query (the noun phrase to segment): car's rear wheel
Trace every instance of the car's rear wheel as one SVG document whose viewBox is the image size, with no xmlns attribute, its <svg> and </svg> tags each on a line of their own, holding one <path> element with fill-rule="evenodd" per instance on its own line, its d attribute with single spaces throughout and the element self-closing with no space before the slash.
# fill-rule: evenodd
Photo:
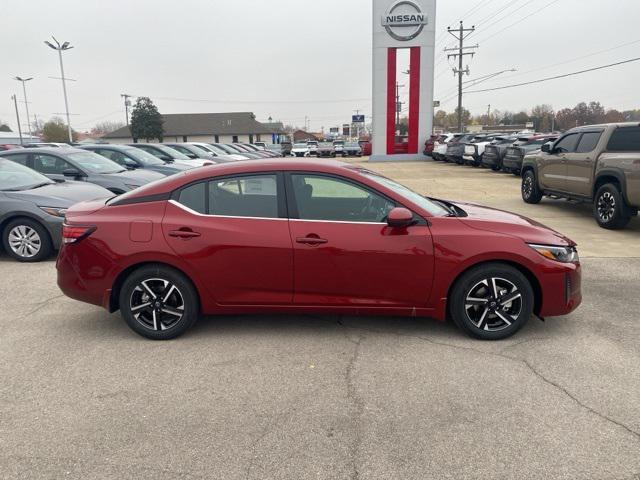
<svg viewBox="0 0 640 480">
<path fill-rule="evenodd" d="M 603 228 L 615 230 L 624 228 L 630 222 L 631 215 L 627 206 L 618 187 L 610 182 L 601 186 L 597 191 L 594 202 L 594 215 L 599 225 Z"/>
<path fill-rule="evenodd" d="M 2 238 L 5 251 L 13 258 L 21 262 L 38 262 L 50 257 L 53 252 L 53 246 L 48 232 L 45 227 L 38 222 L 28 218 L 19 218 L 9 222 L 4 229 Z"/>
<path fill-rule="evenodd" d="M 534 301 L 534 292 L 527 278 L 517 269 L 508 265 L 496 263 L 481 265 L 466 272 L 456 283 L 452 291 L 449 305 L 451 317 L 459 328 L 472 337 L 485 340 L 500 340 L 511 336 L 524 326 L 533 313 Z"/>
<path fill-rule="evenodd" d="M 495 164 L 491 165 L 491 170 L 495 171 L 499 171 L 501 170 L 501 166 L 498 164 Z"/>
<path fill-rule="evenodd" d="M 535 173 L 533 170 L 527 170 L 522 177 L 521 190 L 522 197 L 525 202 L 531 204 L 536 204 L 540 202 L 544 194 L 539 189 Z"/>
<path fill-rule="evenodd" d="M 167 340 L 180 336 L 197 321 L 199 314 L 199 303 L 196 291 L 190 281 L 182 274 L 173 269 L 163 266 L 157 266 L 149 265 L 136 270 L 127 277 L 122 286 L 119 297 L 119 304 L 122 315 L 129 327 L 137 333 L 147 338 L 155 340 Z"/>
</svg>

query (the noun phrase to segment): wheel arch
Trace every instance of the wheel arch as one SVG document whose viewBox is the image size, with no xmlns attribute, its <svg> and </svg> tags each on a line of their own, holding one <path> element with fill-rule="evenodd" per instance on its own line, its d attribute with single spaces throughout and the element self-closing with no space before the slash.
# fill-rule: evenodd
<svg viewBox="0 0 640 480">
<path fill-rule="evenodd" d="M 522 264 L 512 260 L 507 260 L 502 259 L 498 260 L 485 260 L 469 265 L 457 274 L 454 280 L 450 285 L 447 292 L 446 316 L 450 317 L 450 304 L 452 291 L 463 276 L 469 271 L 475 268 L 486 265 L 506 265 L 515 268 L 527 278 L 534 292 L 534 314 L 539 315 L 542 307 L 543 299 L 542 288 L 540 282 L 534 273 L 528 268 Z"/>
<path fill-rule="evenodd" d="M 140 261 L 132 264 L 123 269 L 117 276 L 113 283 L 108 301 L 108 310 L 111 314 L 119 309 L 119 298 L 122 286 L 129 275 L 140 268 L 151 266 L 157 266 L 171 269 L 184 276 L 194 289 L 198 298 L 199 309 L 202 310 L 202 293 L 188 273 L 175 265 L 161 261 L 152 261 Z"/>
<path fill-rule="evenodd" d="M 44 228 L 47 233 L 49 237 L 48 241 L 49 240 L 53 246 L 52 232 L 50 230 L 49 226 L 38 217 L 38 216 L 25 211 L 19 211 L 15 212 L 12 212 L 4 217 L 0 218 L 0 235 L 4 235 L 4 231 L 6 227 L 10 222 L 23 218 L 36 222 Z"/>
<path fill-rule="evenodd" d="M 596 193 L 600 187 L 607 183 L 612 183 L 617 184 L 620 188 L 623 198 L 628 206 L 629 202 L 627 195 L 625 176 L 623 172 L 617 169 L 608 168 L 598 171 L 594 183 L 592 193 L 592 198 L 595 200 Z"/>
</svg>

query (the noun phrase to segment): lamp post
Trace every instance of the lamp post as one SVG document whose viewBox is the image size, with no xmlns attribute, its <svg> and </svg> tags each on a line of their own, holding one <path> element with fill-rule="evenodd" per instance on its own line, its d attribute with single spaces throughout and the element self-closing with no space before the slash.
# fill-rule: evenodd
<svg viewBox="0 0 640 480">
<path fill-rule="evenodd" d="M 26 82 L 32 80 L 33 78 L 34 77 L 27 78 L 23 78 L 19 76 L 15 76 L 14 79 L 21 82 L 23 87 L 24 100 L 26 111 L 26 116 L 29 136 L 32 136 L 32 132 L 31 128 L 29 110 L 26 89 Z"/>
<path fill-rule="evenodd" d="M 53 39 L 56 45 L 55 45 L 48 41 L 44 41 L 45 44 L 54 50 L 58 51 L 61 74 L 61 78 L 63 87 L 63 91 L 64 97 L 68 131 L 69 141 L 70 143 L 73 142 L 72 131 L 70 123 L 70 117 L 68 105 L 68 100 L 66 86 L 66 81 L 64 71 L 62 56 L 62 52 L 74 48 L 68 41 L 61 44 L 52 36 Z"/>
</svg>

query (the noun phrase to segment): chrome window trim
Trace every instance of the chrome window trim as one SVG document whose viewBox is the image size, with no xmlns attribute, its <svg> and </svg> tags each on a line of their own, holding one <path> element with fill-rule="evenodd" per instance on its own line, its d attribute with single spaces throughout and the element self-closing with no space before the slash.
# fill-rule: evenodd
<svg viewBox="0 0 640 480">
<path fill-rule="evenodd" d="M 359 225 L 389 225 L 385 222 L 363 222 L 347 221 L 325 220 L 302 219 L 298 219 L 290 218 L 289 220 L 292 222 L 307 222 L 330 223 L 346 224 Z"/>
<path fill-rule="evenodd" d="M 267 220 L 288 221 L 288 218 L 266 217 L 237 216 L 227 215 L 205 214 L 195 211 L 175 200 L 171 199 L 168 202 L 192 214 L 197 216 L 208 217 L 233 218 L 244 219 Z"/>
</svg>

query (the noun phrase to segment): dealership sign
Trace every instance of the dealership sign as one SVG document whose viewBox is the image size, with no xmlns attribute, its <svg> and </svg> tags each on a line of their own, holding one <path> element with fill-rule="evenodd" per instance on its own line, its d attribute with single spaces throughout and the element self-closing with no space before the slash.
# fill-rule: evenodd
<svg viewBox="0 0 640 480">
<path fill-rule="evenodd" d="M 410 0 L 399 0 L 390 7 L 386 15 L 382 16 L 382 26 L 384 26 L 388 34 L 395 39 L 401 41 L 408 41 L 417 37 L 428 23 L 428 18 L 421 10 L 418 4 Z"/>
<path fill-rule="evenodd" d="M 365 115 L 352 115 L 352 123 L 365 123 Z"/>
</svg>

